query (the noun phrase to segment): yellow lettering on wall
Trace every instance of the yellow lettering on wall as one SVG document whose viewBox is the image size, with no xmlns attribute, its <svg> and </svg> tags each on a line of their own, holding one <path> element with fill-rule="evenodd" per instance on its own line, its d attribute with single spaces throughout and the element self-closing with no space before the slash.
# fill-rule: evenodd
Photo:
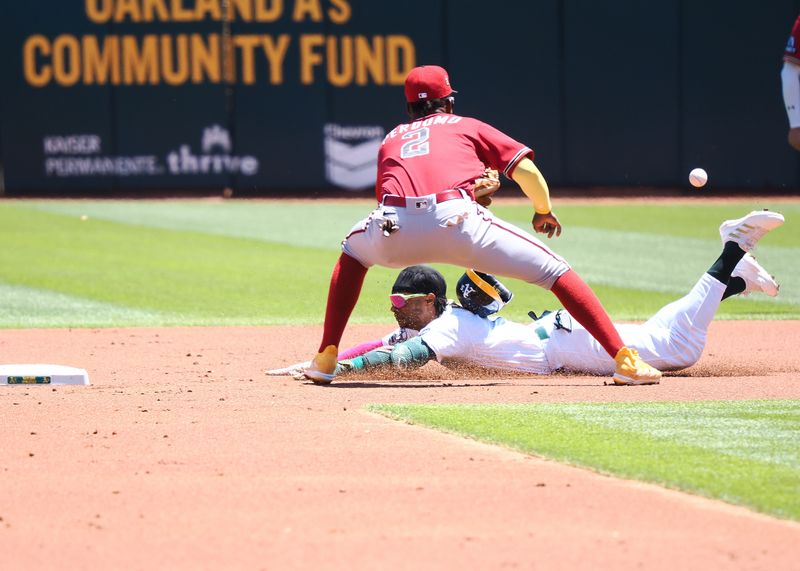
<svg viewBox="0 0 800 571">
<path fill-rule="evenodd" d="M 262 46 L 270 66 L 270 83 L 274 85 L 278 85 L 283 83 L 283 71 L 284 59 L 290 43 L 290 36 L 287 34 L 281 34 L 276 43 L 272 36 L 262 36 Z"/>
<path fill-rule="evenodd" d="M 416 64 L 415 47 L 413 42 L 408 36 L 402 35 L 388 35 L 386 41 L 386 46 L 388 79 L 388 83 L 392 85 L 403 85 L 406 77 Z"/>
<path fill-rule="evenodd" d="M 237 20 L 247 22 L 253 21 L 253 5 L 252 0 L 229 0 L 227 7 L 227 16 L 230 21 Z"/>
<path fill-rule="evenodd" d="M 78 82 L 81 73 L 80 62 L 80 47 L 77 38 L 71 35 L 60 35 L 54 40 L 52 48 L 52 57 L 54 77 L 55 81 L 61 85 L 66 86 L 71 86 Z"/>
<path fill-rule="evenodd" d="M 142 0 L 142 13 L 143 21 L 150 22 L 155 20 L 164 21 L 169 21 L 169 12 L 166 5 L 165 0 Z"/>
<path fill-rule="evenodd" d="M 171 0 L 171 6 L 172 20 L 176 22 L 187 22 L 192 21 L 193 17 L 193 11 L 183 8 L 183 0 Z"/>
<path fill-rule="evenodd" d="M 314 81 L 314 67 L 322 64 L 322 56 L 315 49 L 323 45 L 326 42 L 324 36 L 317 34 L 311 34 L 300 36 L 300 56 L 301 82 L 304 84 L 312 84 Z"/>
<path fill-rule="evenodd" d="M 159 80 L 157 51 L 158 47 L 158 37 L 151 34 L 142 37 L 142 44 L 140 49 L 135 36 L 127 35 L 122 37 L 123 83 L 128 85 L 133 84 L 143 84 L 148 83 L 152 85 L 158 84 Z"/>
<path fill-rule="evenodd" d="M 204 41 L 204 36 L 197 34 L 191 34 L 191 41 L 192 67 L 191 74 L 193 83 L 202 83 L 205 78 L 214 83 L 219 83 L 221 78 L 220 37 L 218 34 L 210 34 L 207 38 L 207 45 Z"/>
<path fill-rule="evenodd" d="M 368 39 L 363 36 L 356 36 L 355 40 L 356 78 L 356 83 L 361 86 L 368 84 L 368 75 L 371 75 L 374 83 L 382 86 L 385 82 L 384 59 L 384 38 L 381 36 L 373 36 L 373 45 L 371 46 Z"/>
<path fill-rule="evenodd" d="M 86 85 L 175 85 L 211 83 L 235 83 L 238 77 L 244 86 L 267 81 L 272 85 L 280 85 L 286 82 L 286 59 L 294 41 L 292 34 L 249 34 L 228 36 L 212 33 L 177 34 L 166 33 L 139 36 L 107 34 L 78 36 L 63 34 L 52 40 L 43 35 L 32 35 L 25 39 L 22 49 L 22 64 L 25 81 L 33 87 L 41 87 L 54 83 L 68 88 L 81 82 Z M 383 36 L 303 34 L 299 36 L 299 80 L 302 85 L 310 85 L 322 80 L 335 87 L 375 85 L 402 85 L 408 72 L 416 65 L 415 45 L 406 35 Z M 143 18 L 160 18 L 168 0 L 141 0 L 139 15 Z M 194 16 L 208 19 L 216 17 L 209 0 L 203 0 Z M 129 2 L 110 16 L 133 17 Z M 265 63 L 268 67 L 268 76 L 257 77 Z"/>
<path fill-rule="evenodd" d="M 113 10 L 113 0 L 85 0 L 85 8 L 86 14 L 90 21 L 100 24 L 108 22 L 112 16 Z"/>
<path fill-rule="evenodd" d="M 296 22 L 301 22 L 309 15 L 312 22 L 321 22 L 323 18 L 323 12 L 319 0 L 296 0 L 295 3 L 293 15 L 293 20 Z"/>
<path fill-rule="evenodd" d="M 352 11 L 348 0 L 330 0 L 331 6 L 328 10 L 328 17 L 333 23 L 342 24 L 350 20 Z"/>
<path fill-rule="evenodd" d="M 256 12 L 256 21 L 261 22 L 273 22 L 279 19 L 283 13 L 283 0 L 255 0 Z"/>
<path fill-rule="evenodd" d="M 241 57 L 240 76 L 244 84 L 250 85 L 255 82 L 254 57 L 254 50 L 261 42 L 259 36 L 253 35 L 238 35 L 233 38 L 234 46 L 240 48 Z"/>
<path fill-rule="evenodd" d="M 51 48 L 49 40 L 44 35 L 31 35 L 25 42 L 23 46 L 23 64 L 24 76 L 29 85 L 36 87 L 42 87 L 46 85 L 51 81 L 52 75 L 52 69 L 50 64 L 37 65 L 38 56 L 46 57 L 51 54 Z"/>
<path fill-rule="evenodd" d="M 187 34 L 179 34 L 174 40 L 177 47 L 175 55 L 173 56 L 173 37 L 165 34 L 161 36 L 161 43 L 160 48 L 162 76 L 166 82 L 171 85 L 180 85 L 187 82 L 189 74 L 188 39 Z"/>
<path fill-rule="evenodd" d="M 327 77 L 330 84 L 339 87 L 345 86 L 353 82 L 353 41 L 351 36 L 343 36 L 338 43 L 336 36 L 328 36 L 327 41 Z M 340 49 L 337 44 L 341 44 Z"/>
<path fill-rule="evenodd" d="M 103 40 L 103 48 L 99 47 L 97 36 L 87 36 L 82 37 L 83 83 L 103 85 L 109 83 L 116 85 L 120 82 L 120 65 L 119 40 L 118 36 L 106 36 Z"/>
<path fill-rule="evenodd" d="M 195 20 L 200 21 L 204 20 L 208 16 L 213 20 L 221 20 L 222 18 L 220 3 L 220 0 L 197 0 L 196 2 L 194 14 Z"/>
<path fill-rule="evenodd" d="M 114 20 L 117 22 L 122 22 L 126 20 L 126 18 L 133 22 L 141 22 L 142 17 L 138 0 L 116 0 L 114 15 Z"/>
</svg>

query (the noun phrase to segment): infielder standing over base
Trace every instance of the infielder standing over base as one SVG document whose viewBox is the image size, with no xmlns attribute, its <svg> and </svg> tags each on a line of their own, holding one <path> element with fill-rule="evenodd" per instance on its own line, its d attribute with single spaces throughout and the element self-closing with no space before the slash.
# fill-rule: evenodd
<svg viewBox="0 0 800 571">
<path fill-rule="evenodd" d="M 474 268 L 479 271 L 520 279 L 552 291 L 576 321 L 586 328 L 616 362 L 614 381 L 619 384 L 657 383 L 661 373 L 640 359 L 636 351 L 626 347 L 596 295 L 566 262 L 535 237 L 499 219 L 475 202 L 473 187 L 488 166 L 515 180 L 533 203 L 535 212 L 531 223 L 536 232 L 560 236 L 561 226 L 551 207 L 547 184 L 532 160 L 533 150 L 485 123 L 453 114 L 454 96 L 446 70 L 437 66 L 423 66 L 412 69 L 404 84 L 410 122 L 399 125 L 386 136 L 379 153 L 376 192 L 379 207 L 353 228 L 345 239 L 331 279 L 322 342 L 305 376 L 318 383 L 330 383 L 335 376 L 338 346 L 351 313 L 357 301 L 368 268 L 376 264 L 392 267 L 438 262 Z"/>
</svg>

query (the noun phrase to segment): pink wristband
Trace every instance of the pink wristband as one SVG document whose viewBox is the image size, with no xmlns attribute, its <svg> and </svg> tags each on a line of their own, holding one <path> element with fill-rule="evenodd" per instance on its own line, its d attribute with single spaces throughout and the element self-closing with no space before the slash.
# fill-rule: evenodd
<svg viewBox="0 0 800 571">
<path fill-rule="evenodd" d="M 369 351 L 379 348 L 383 346 L 383 340 L 372 341 L 363 343 L 348 349 L 338 354 L 338 360 L 348 359 L 365 354 Z"/>
</svg>

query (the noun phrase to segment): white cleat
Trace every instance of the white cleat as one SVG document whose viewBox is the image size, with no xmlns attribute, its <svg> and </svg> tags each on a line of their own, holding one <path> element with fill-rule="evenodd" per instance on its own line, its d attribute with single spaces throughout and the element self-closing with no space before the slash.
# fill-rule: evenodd
<svg viewBox="0 0 800 571">
<path fill-rule="evenodd" d="M 719 229 L 723 245 L 730 241 L 736 242 L 745 252 L 751 251 L 765 234 L 784 223 L 784 216 L 779 213 L 766 210 L 752 212 L 741 218 L 723 222 Z"/>
<path fill-rule="evenodd" d="M 739 262 L 732 273 L 732 277 L 741 277 L 745 282 L 746 286 L 742 294 L 746 296 L 754 292 L 761 292 L 771 297 L 777 296 L 779 291 L 780 286 L 774 279 L 756 260 L 751 254 L 747 253 Z"/>
</svg>

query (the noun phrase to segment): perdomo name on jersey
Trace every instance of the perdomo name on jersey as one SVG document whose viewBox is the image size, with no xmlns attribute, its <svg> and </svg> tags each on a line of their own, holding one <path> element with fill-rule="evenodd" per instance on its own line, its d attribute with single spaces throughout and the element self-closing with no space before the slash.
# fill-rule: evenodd
<svg viewBox="0 0 800 571">
<path fill-rule="evenodd" d="M 388 133 L 384 139 L 384 141 L 389 138 L 394 138 L 399 135 L 407 132 L 434 125 L 454 124 L 459 122 L 463 117 L 452 115 L 437 114 L 422 120 L 418 120 L 411 123 L 401 125 L 393 129 Z"/>
</svg>

